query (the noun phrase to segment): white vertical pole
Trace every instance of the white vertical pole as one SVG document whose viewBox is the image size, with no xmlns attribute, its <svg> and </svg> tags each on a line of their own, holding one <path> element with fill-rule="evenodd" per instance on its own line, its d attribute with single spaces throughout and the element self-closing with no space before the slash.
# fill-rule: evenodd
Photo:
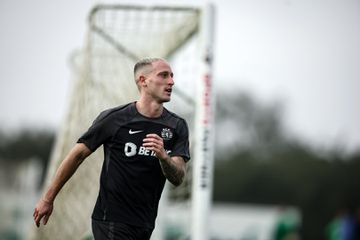
<svg viewBox="0 0 360 240">
<path fill-rule="evenodd" d="M 191 240 L 209 240 L 209 221 L 212 197 L 213 173 L 214 123 L 214 110 L 215 98 L 213 93 L 212 72 L 213 51 L 212 47 L 213 41 L 213 35 L 214 7 L 208 3 L 202 10 L 199 32 L 202 62 L 200 72 L 200 78 L 197 85 L 197 94 L 195 124 L 195 140 L 193 178 L 192 195 L 192 231 Z"/>
</svg>

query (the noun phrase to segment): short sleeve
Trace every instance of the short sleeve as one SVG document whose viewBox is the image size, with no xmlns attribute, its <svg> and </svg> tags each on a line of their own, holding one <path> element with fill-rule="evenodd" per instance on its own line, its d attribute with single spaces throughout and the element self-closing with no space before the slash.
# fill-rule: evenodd
<svg viewBox="0 0 360 240">
<path fill-rule="evenodd" d="M 108 111 L 104 111 L 95 119 L 93 123 L 87 131 L 78 139 L 77 143 L 83 143 L 93 152 L 101 145 L 111 138 L 113 133 L 115 132 L 114 129 L 114 122 L 112 118 L 112 113 L 111 115 Z"/>
<path fill-rule="evenodd" d="M 176 128 L 176 131 L 177 137 L 175 142 L 171 154 L 170 152 L 170 156 L 181 156 L 186 162 L 190 160 L 189 141 L 189 132 L 187 124 L 185 120 L 181 119 L 178 124 Z"/>
</svg>

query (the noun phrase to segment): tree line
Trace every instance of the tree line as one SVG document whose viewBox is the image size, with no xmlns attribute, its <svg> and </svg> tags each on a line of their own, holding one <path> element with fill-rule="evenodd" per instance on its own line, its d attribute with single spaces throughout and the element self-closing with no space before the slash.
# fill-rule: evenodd
<svg viewBox="0 0 360 240">
<path fill-rule="evenodd" d="M 218 111 L 216 123 L 218 127 L 216 145 L 223 145 L 216 156 L 214 178 L 214 201 L 259 204 L 269 204 L 283 206 L 295 206 L 300 210 L 302 218 L 300 233 L 302 239 L 326 239 L 326 230 L 328 225 L 338 214 L 348 212 L 360 221 L 359 215 L 360 211 L 360 151 L 349 154 L 342 152 L 342 146 L 335 146 L 326 150 L 313 146 L 298 139 L 291 137 L 283 127 L 282 116 L 283 109 L 281 102 L 261 103 L 245 94 L 239 95 L 224 94 L 228 98 L 218 102 Z M 234 135 L 225 144 L 221 143 L 228 134 Z M 231 126 L 231 132 L 226 130 L 226 125 Z"/>
</svg>

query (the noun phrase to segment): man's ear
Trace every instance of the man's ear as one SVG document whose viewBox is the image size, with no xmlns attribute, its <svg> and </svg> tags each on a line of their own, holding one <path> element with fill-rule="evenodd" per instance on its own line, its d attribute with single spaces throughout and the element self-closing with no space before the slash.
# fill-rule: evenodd
<svg viewBox="0 0 360 240">
<path fill-rule="evenodd" d="M 144 75 L 140 75 L 139 78 L 139 84 L 144 87 L 146 86 L 146 81 L 145 83 L 146 77 Z"/>
</svg>

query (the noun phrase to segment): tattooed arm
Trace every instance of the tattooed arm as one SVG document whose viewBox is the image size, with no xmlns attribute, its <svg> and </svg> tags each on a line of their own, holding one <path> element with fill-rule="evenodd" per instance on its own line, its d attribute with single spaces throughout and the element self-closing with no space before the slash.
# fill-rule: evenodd
<svg viewBox="0 0 360 240">
<path fill-rule="evenodd" d="M 164 159 L 158 159 L 160 160 L 160 164 L 164 175 L 173 185 L 178 186 L 183 182 L 185 175 L 186 170 L 186 166 L 185 162 L 182 157 L 176 156 L 172 157 L 168 156 Z"/>
<path fill-rule="evenodd" d="M 178 186 L 183 182 L 185 176 L 186 170 L 186 164 L 183 158 L 179 156 L 170 157 L 166 152 L 164 148 L 163 139 L 156 134 L 148 134 L 144 140 L 143 146 L 147 147 L 146 148 L 155 152 L 157 158 L 158 158 L 164 175 L 173 185 Z"/>
</svg>

